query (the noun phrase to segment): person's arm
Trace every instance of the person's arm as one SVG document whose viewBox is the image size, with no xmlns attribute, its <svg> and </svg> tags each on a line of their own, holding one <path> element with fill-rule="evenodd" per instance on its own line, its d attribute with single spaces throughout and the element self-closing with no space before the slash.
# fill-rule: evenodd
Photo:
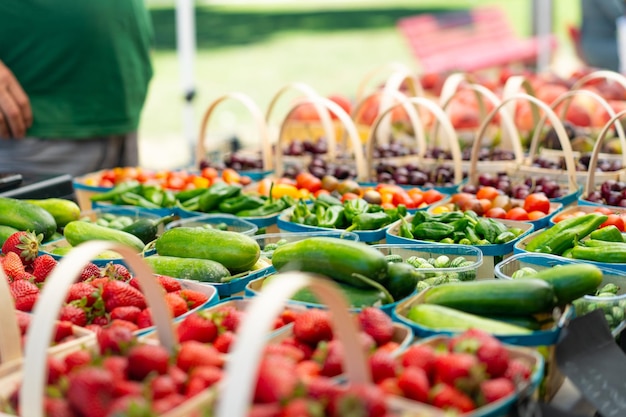
<svg viewBox="0 0 626 417">
<path fill-rule="evenodd" d="M 11 137 L 18 138 L 22 138 L 26 135 L 26 130 L 31 126 L 33 117 L 29 99 L 12 72 L 0 60 L 0 138 L 7 138 Z"/>
</svg>

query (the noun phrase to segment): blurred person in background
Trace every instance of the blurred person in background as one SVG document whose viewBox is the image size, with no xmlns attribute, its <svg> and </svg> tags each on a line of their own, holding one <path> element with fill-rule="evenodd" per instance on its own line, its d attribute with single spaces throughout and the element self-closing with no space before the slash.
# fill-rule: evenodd
<svg viewBox="0 0 626 417">
<path fill-rule="evenodd" d="M 116 166 L 136 166 L 138 162 L 137 128 L 152 74 L 150 51 L 152 32 L 150 17 L 142 0 L 1 0 L 0 5 L 0 171 L 28 174 L 69 174 L 74 176 Z"/>
<path fill-rule="evenodd" d="M 620 65 L 618 53 L 617 30 L 617 26 L 616 21 L 618 17 L 623 16 L 626 10 L 626 6 L 624 0 L 582 0 L 581 7 L 582 15 L 581 34 L 581 48 L 587 65 L 597 68 L 619 71 Z"/>
</svg>

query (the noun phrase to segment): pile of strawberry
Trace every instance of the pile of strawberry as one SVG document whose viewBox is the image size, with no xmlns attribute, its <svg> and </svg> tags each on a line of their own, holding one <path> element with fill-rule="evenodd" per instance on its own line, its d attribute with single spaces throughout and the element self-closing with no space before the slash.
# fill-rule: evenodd
<svg viewBox="0 0 626 417">
<path fill-rule="evenodd" d="M 124 326 L 134 331 L 152 326 L 151 314 L 137 280 L 124 265 L 111 263 L 102 269 L 93 263 L 89 263 L 83 270 L 78 280 L 70 287 L 65 304 L 62 308 L 59 320 L 64 321 L 96 331 L 105 325 Z M 38 243 L 40 238 L 29 232 L 17 232 L 8 238 L 3 246 L 0 264 L 6 273 L 16 309 L 27 312 L 31 311 L 48 276 L 57 264 L 56 260 L 48 254 L 38 256 Z M 183 288 L 178 280 L 167 276 L 155 275 L 164 290 L 164 296 L 173 316 L 178 317 L 203 304 L 209 299 L 204 293 Z"/>
<path fill-rule="evenodd" d="M 221 380 L 223 372 L 224 357 L 212 346 L 192 341 L 181 343 L 175 354 L 171 356 L 163 346 L 152 344 L 141 344 L 129 329 L 122 327 L 109 327 L 101 330 L 97 336 L 97 346 L 93 350 L 83 349 L 68 353 L 64 358 L 52 357 L 48 359 L 45 413 L 48 417 L 62 416 L 67 417 L 103 417 L 119 415 L 156 416 L 167 412 Z M 6 404 L 2 404 L 6 412 L 19 415 L 19 387 L 16 387 Z"/>
<path fill-rule="evenodd" d="M 55 328 L 53 336 L 53 345 L 67 342 L 77 339 L 75 338 L 80 336 L 73 330 L 75 330 L 71 322 L 65 321 L 57 321 L 55 324 Z M 16 312 L 16 316 L 21 338 L 21 345 L 25 346 L 27 331 L 32 319 L 32 315 L 18 310 Z"/>
<path fill-rule="evenodd" d="M 532 370 L 530 364 L 521 359 L 510 357 L 509 352 L 500 341 L 483 331 L 472 329 L 450 339 L 443 345 L 434 347 L 426 344 L 411 345 L 398 359 L 377 352 L 371 359 L 370 363 L 373 379 L 384 392 L 435 406 L 442 409 L 453 410 L 464 413 L 494 402 L 515 393 L 516 387 L 530 379 Z"/>
</svg>

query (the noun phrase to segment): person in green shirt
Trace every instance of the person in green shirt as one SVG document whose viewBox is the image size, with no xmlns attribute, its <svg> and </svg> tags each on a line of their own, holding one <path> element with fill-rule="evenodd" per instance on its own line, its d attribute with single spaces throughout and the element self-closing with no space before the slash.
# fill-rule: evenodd
<svg viewBox="0 0 626 417">
<path fill-rule="evenodd" d="M 150 57 L 152 30 L 150 18 L 142 0 L 60 0 L 52 2 L 45 0 L 1 0 L 0 5 L 0 172 L 70 174 L 74 176 L 116 166 L 136 166 L 138 161 L 137 127 L 153 72 Z"/>
</svg>

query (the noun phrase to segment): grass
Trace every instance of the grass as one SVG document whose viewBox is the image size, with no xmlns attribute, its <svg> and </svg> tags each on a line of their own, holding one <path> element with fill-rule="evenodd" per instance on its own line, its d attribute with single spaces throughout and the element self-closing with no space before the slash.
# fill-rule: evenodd
<svg viewBox="0 0 626 417">
<path fill-rule="evenodd" d="M 232 0 L 223 5 L 213 1 L 196 1 L 197 54 L 194 68 L 197 92 L 194 104 L 194 137 L 199 126 L 201 117 L 209 103 L 225 93 L 236 91 L 248 94 L 264 111 L 275 91 L 288 83 L 298 81 L 308 84 L 322 94 L 341 93 L 353 98 L 359 84 L 367 73 L 386 63 L 398 62 L 418 71 L 418 65 L 395 26 L 399 18 L 423 12 L 441 11 L 445 8 L 465 8 L 488 4 L 498 4 L 505 8 L 516 31 L 521 35 L 528 35 L 530 30 L 530 3 L 526 0 L 511 0 L 504 2 L 480 0 L 466 1 L 387 0 L 383 2 L 371 0 L 333 0 L 241 3 Z M 141 164 L 146 167 L 167 168 L 185 165 L 191 158 L 190 144 L 183 134 L 183 102 L 178 61 L 175 49 L 175 12 L 172 0 L 148 0 L 155 30 L 155 47 L 153 58 L 155 72 L 140 124 Z M 209 147 L 222 148 L 224 139 L 236 134 L 249 144 L 257 140 L 251 119 L 238 103 L 225 102 L 211 118 Z M 564 42 L 564 23 L 578 21 L 577 8 L 572 7 L 571 0 L 556 0 L 555 5 L 555 21 L 560 22 L 556 29 Z M 284 109 L 288 102 L 287 97 L 279 108 Z"/>
</svg>

